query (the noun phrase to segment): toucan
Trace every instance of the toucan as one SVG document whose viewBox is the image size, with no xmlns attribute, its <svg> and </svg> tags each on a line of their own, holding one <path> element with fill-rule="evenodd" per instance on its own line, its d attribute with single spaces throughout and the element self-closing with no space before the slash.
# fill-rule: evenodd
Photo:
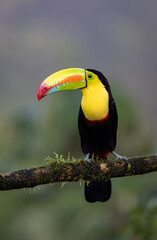
<svg viewBox="0 0 157 240">
<path fill-rule="evenodd" d="M 65 90 L 72 90 L 81 89 L 82 93 L 82 98 L 78 118 L 78 125 L 81 143 L 82 150 L 84 154 L 86 154 L 85 160 L 91 163 L 91 158 L 98 159 L 107 159 L 109 153 L 113 153 L 118 159 L 120 156 L 114 152 L 116 146 L 117 130 L 118 119 L 117 110 L 115 102 L 111 92 L 110 86 L 105 76 L 99 71 L 92 69 L 73 68 L 69 68 L 57 72 L 51 75 L 43 81 L 39 87 L 37 95 L 39 102 L 41 98 L 42 98 L 52 93 Z M 111 193 L 111 180 L 107 180 L 93 180 L 89 182 L 85 182 L 85 198 L 87 201 L 92 203 L 97 201 L 104 202 L 110 199 Z"/>
</svg>

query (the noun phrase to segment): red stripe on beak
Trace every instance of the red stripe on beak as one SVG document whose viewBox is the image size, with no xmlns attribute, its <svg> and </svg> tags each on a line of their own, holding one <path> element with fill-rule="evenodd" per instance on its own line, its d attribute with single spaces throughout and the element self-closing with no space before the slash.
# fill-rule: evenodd
<svg viewBox="0 0 157 240">
<path fill-rule="evenodd" d="M 50 91 L 51 87 L 47 85 L 47 84 L 43 82 L 40 86 L 37 93 L 38 101 L 42 100 L 40 99 L 47 95 L 48 92 Z"/>
</svg>

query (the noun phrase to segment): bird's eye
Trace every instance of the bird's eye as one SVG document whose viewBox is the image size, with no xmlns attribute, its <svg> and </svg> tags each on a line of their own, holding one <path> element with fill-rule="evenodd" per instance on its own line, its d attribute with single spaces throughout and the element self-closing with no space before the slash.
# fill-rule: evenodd
<svg viewBox="0 0 157 240">
<path fill-rule="evenodd" d="M 89 74 L 88 77 L 90 80 L 92 78 L 92 74 Z"/>
</svg>

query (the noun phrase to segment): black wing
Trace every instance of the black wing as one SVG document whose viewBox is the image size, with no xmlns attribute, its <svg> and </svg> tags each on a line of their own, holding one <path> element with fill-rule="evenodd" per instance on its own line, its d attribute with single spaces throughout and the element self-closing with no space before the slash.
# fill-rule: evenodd
<svg viewBox="0 0 157 240">
<path fill-rule="evenodd" d="M 111 153 L 115 148 L 116 146 L 117 137 L 117 133 L 118 121 L 118 117 L 117 110 L 115 102 L 113 98 L 111 98 L 109 102 L 109 115 L 111 119 L 112 125 L 112 132 L 111 136 L 112 136 L 110 140 L 110 144 L 109 145 L 110 149 L 109 149 Z"/>
</svg>

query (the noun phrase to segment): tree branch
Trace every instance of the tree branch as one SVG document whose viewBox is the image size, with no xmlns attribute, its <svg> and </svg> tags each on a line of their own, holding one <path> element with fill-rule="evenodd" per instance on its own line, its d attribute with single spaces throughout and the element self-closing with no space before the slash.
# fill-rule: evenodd
<svg viewBox="0 0 157 240">
<path fill-rule="evenodd" d="M 0 174 L 0 190 L 7 190 L 23 188 L 27 188 L 34 187 L 38 185 L 59 182 L 67 182 L 84 180 L 91 181 L 89 180 L 99 179 L 121 177 L 132 175 L 136 175 L 148 173 L 155 171 L 157 171 L 157 153 L 156 155 L 152 155 L 140 157 L 130 158 L 127 163 L 125 159 L 113 160 L 100 160 L 96 161 L 94 160 L 90 163 L 86 162 L 82 159 L 78 160 L 72 159 L 74 160 L 64 160 L 62 157 L 54 159 L 48 158 L 48 162 L 44 166 L 11 172 L 5 173 Z"/>
</svg>

